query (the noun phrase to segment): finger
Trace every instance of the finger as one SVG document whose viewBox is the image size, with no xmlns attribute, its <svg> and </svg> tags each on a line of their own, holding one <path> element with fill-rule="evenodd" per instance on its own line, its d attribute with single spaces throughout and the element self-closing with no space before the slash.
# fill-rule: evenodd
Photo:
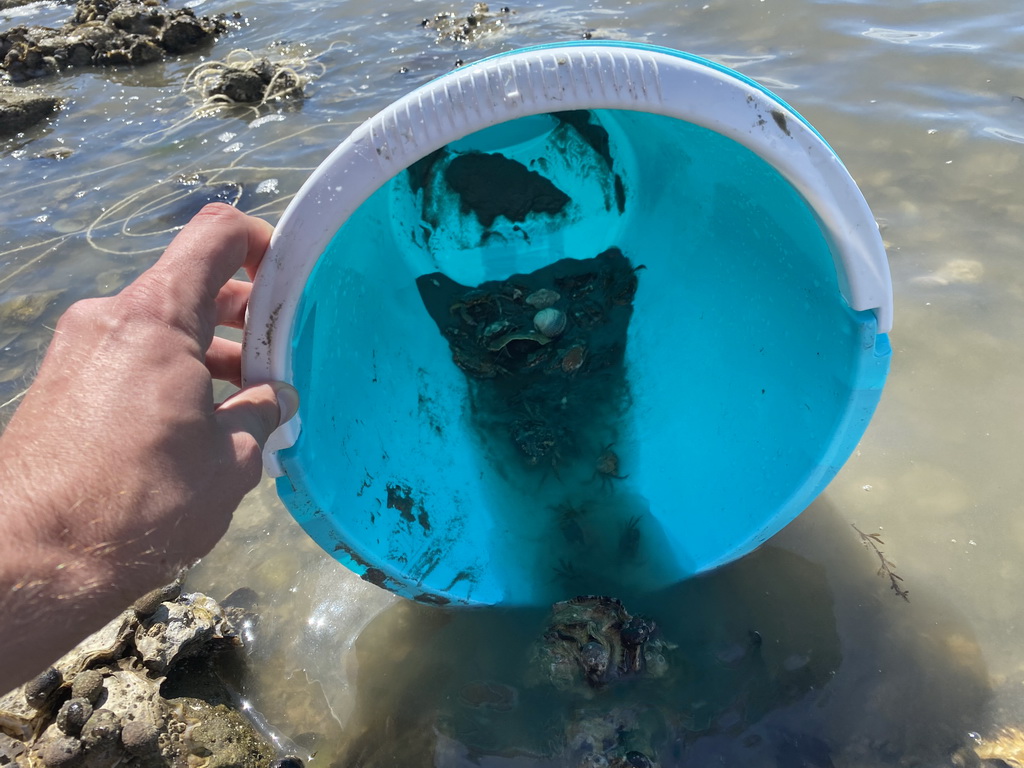
<svg viewBox="0 0 1024 768">
<path fill-rule="evenodd" d="M 204 206 L 178 234 L 153 268 L 168 269 L 175 273 L 194 268 L 201 287 L 214 286 L 213 294 L 242 267 L 251 277 L 255 274 L 266 250 L 274 228 L 262 219 L 249 216 L 227 204 L 213 203 Z M 196 265 L 195 254 L 200 253 L 217 254 L 220 258 L 202 259 Z"/>
<path fill-rule="evenodd" d="M 298 394 L 294 388 L 284 382 L 272 382 L 251 387 L 242 390 L 232 396 L 216 409 L 215 418 L 224 431 L 233 437 L 240 435 L 250 435 L 261 451 L 272 432 L 280 425 L 292 417 L 298 409 Z"/>
<path fill-rule="evenodd" d="M 212 340 L 205 356 L 205 365 L 214 379 L 230 382 L 236 386 L 241 386 L 241 344 L 216 335 Z"/>
<path fill-rule="evenodd" d="M 216 321 L 215 301 L 221 289 L 241 267 L 253 273 L 262 259 L 273 230 L 269 224 L 259 219 L 248 216 L 225 204 L 211 204 L 204 207 L 176 236 L 156 264 L 121 293 L 126 299 L 139 301 L 149 313 L 168 325 L 183 330 L 198 340 L 203 349 L 209 343 Z"/>
<path fill-rule="evenodd" d="M 252 288 L 252 284 L 246 281 L 231 279 L 221 288 L 216 297 L 216 304 L 217 308 L 216 325 L 236 328 L 243 328 L 247 304 Z"/>
</svg>

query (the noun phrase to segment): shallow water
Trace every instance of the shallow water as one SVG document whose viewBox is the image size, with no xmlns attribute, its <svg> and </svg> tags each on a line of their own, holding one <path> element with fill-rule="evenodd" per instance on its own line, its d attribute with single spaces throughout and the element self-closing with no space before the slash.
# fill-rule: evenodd
<svg viewBox="0 0 1024 768">
<path fill-rule="evenodd" d="M 153 261 L 170 237 L 204 201 L 220 198 L 274 221 L 312 168 L 357 124 L 393 99 L 457 63 L 521 45 L 582 37 L 633 39 L 680 48 L 731 65 L 779 93 L 814 125 L 842 157 L 879 221 L 889 253 L 896 297 L 892 371 L 880 407 L 858 450 L 818 502 L 760 551 L 734 565 L 631 608 L 657 617 L 675 650 L 678 677 L 650 696 L 664 709 L 692 713 L 689 735 L 662 755 L 665 764 L 849 765 L 948 764 L 947 753 L 974 733 L 1023 722 L 1024 655 L 1017 635 L 1024 589 L 1021 450 L 1024 414 L 1018 399 L 1024 368 L 1024 272 L 1018 268 L 1024 207 L 1020 169 L 1024 143 L 1024 92 L 1019 83 L 1024 7 L 1013 0 L 871 2 L 786 0 L 517 4 L 504 31 L 469 45 L 436 41 L 418 22 L 443 10 L 468 13 L 472 4 L 338 2 L 205 0 L 194 4 L 198 13 L 241 11 L 246 21 L 205 54 L 220 59 L 235 47 L 305 56 L 314 79 L 302 109 L 195 120 L 181 87 L 199 54 L 134 71 L 95 71 L 63 76 L 48 84 L 66 100 L 58 118 L 1 150 L 0 232 L 0 422 L 6 420 L 28 382 L 59 314 L 77 298 L 114 292 Z M 282 508 L 268 481 L 245 502 L 226 538 L 193 574 L 191 584 L 219 596 L 246 585 L 263 597 L 248 697 L 287 749 L 311 757 L 311 765 L 467 765 L 464 743 L 510 756 L 481 765 L 537 764 L 537 736 L 525 704 L 508 714 L 464 707 L 463 687 L 481 679 L 517 685 L 528 641 L 544 628 L 544 615 L 452 614 L 398 600 L 348 574 L 310 542 Z M 853 526 L 880 534 L 911 601 L 897 597 Z M 59 23 L 67 9 L 44 3 L 0 13 L 0 23 Z M 736 665 L 734 652 L 754 630 L 763 638 L 760 670 Z M 56 147 L 73 150 L 63 161 L 43 156 Z"/>
</svg>

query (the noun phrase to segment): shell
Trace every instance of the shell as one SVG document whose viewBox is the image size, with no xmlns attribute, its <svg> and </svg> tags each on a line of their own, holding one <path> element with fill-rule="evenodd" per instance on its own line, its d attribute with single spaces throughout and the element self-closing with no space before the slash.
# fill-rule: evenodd
<svg viewBox="0 0 1024 768">
<path fill-rule="evenodd" d="M 551 338 L 540 333 L 532 332 L 512 332 L 504 335 L 488 343 L 487 349 L 492 352 L 498 352 L 510 343 L 514 341 L 532 341 L 542 346 L 551 342 Z"/>
<path fill-rule="evenodd" d="M 581 368 L 586 360 L 587 355 L 587 351 L 586 347 L 578 343 L 568 349 L 561 358 L 560 365 L 562 371 L 567 374 L 572 374 Z"/>
<path fill-rule="evenodd" d="M 536 309 L 541 310 L 552 306 L 560 300 L 560 294 L 553 290 L 542 288 L 532 293 L 526 297 L 525 302 Z"/>
<path fill-rule="evenodd" d="M 534 325 L 538 332 L 549 338 L 556 338 L 564 332 L 567 322 L 565 314 L 561 311 L 552 307 L 548 307 L 537 312 L 534 318 Z"/>
</svg>

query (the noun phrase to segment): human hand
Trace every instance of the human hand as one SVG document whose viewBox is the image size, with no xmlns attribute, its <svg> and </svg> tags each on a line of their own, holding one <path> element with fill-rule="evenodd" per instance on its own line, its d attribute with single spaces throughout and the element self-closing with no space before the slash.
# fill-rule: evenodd
<svg viewBox="0 0 1024 768">
<path fill-rule="evenodd" d="M 206 206 L 174 239 L 158 262 L 115 297 L 79 301 L 63 315 L 35 380 L 0 440 L 0 611 L 7 631 L 0 634 L 0 692 L 4 691 L 8 661 L 34 659 L 39 670 L 140 595 L 171 580 L 181 567 L 206 554 L 224 533 L 241 498 L 261 477 L 261 449 L 272 431 L 295 412 L 299 397 L 286 383 L 263 384 L 240 391 L 218 406 L 213 401 L 213 378 L 240 383 L 240 344 L 214 336 L 215 326 L 242 327 L 251 284 L 231 278 L 242 266 L 252 278 L 270 241 L 272 226 L 225 205 Z"/>
</svg>

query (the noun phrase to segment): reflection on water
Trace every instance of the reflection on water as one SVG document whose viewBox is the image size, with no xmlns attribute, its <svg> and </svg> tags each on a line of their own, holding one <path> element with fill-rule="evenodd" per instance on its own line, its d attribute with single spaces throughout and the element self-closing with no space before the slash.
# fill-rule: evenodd
<svg viewBox="0 0 1024 768">
<path fill-rule="evenodd" d="M 333 3 L 203 0 L 201 13 L 241 11 L 249 22 L 217 43 L 206 57 L 221 58 L 237 47 L 263 52 L 276 40 L 302 41 L 323 70 L 299 110 L 181 122 L 193 109 L 181 86 L 202 57 L 185 57 L 135 71 L 92 71 L 63 76 L 48 84 L 66 103 L 54 122 L 3 144 L 0 198 L 0 424 L 29 381 L 59 313 L 78 297 L 115 292 L 153 260 L 172 232 L 206 199 L 225 199 L 274 221 L 312 168 L 359 122 L 401 93 L 465 60 L 527 44 L 592 35 L 666 44 L 726 62 L 784 93 L 841 155 L 880 221 L 892 264 L 896 298 L 893 367 L 883 400 L 862 445 L 819 502 L 765 548 L 734 566 L 628 609 L 655 619 L 673 644 L 679 678 L 666 678 L 650 696 L 664 721 L 683 711 L 707 716 L 653 729 L 663 764 L 868 765 L 938 763 L 971 732 L 1024 723 L 1017 695 L 1024 660 L 1019 641 L 1024 479 L 1018 468 L 1024 422 L 1019 383 L 1024 377 L 1024 274 L 1020 269 L 1021 161 L 1024 6 L 1012 0 L 893 4 L 820 0 L 748 2 L 642 0 L 599 7 L 577 0 L 550 7 L 518 5 L 502 32 L 469 45 L 437 41 L 418 22 L 448 8 L 417 1 L 386 8 L 366 0 Z M 345 573 L 306 538 L 279 506 L 269 483 L 248 498 L 225 540 L 191 577 L 217 598 L 246 585 L 262 597 L 248 695 L 265 717 L 318 765 L 369 763 L 513 765 L 543 763 L 552 745 L 528 727 L 534 709 L 548 714 L 558 743 L 573 717 L 574 702 L 525 689 L 521 675 L 529 642 L 544 626 L 544 615 L 451 614 L 402 602 Z M 881 534 L 910 594 L 910 604 L 893 596 L 850 525 Z M 67 8 L 43 3 L 0 14 L 0 23 L 59 23 Z M 473 685 L 488 681 L 517 690 L 512 710 L 488 708 L 507 689 Z M 609 694 L 635 707 L 638 686 Z M 758 656 L 746 652 L 751 630 L 762 637 Z M 928 40 L 906 38 L 913 29 L 939 33 Z M 904 34 L 903 46 L 868 31 Z"/>
</svg>

